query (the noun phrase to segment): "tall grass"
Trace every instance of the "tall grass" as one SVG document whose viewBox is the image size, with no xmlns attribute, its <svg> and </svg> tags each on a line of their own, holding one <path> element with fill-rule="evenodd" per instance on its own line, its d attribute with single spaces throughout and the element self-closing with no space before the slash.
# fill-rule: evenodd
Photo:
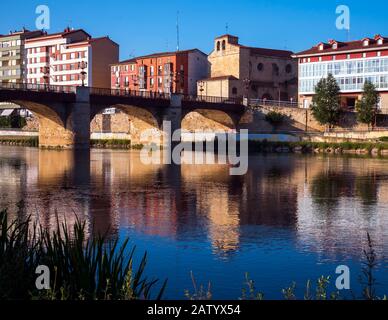
<svg viewBox="0 0 388 320">
<path fill-rule="evenodd" d="M 128 251 L 128 238 L 120 246 L 118 240 L 109 241 L 105 234 L 87 238 L 85 223 L 77 220 L 73 228 L 69 228 L 65 222 L 61 224 L 57 221 L 56 229 L 52 232 L 39 225 L 32 223 L 30 218 L 8 222 L 8 214 L 3 210 L 0 214 L 0 299 L 37 299 L 60 300 L 124 300 L 147 299 L 161 299 L 166 285 L 166 280 L 153 297 L 152 293 L 159 280 L 154 279 L 150 280 L 144 275 L 147 259 L 147 254 L 144 255 L 136 269 L 134 267 L 134 256 L 135 248 Z M 36 277 L 35 270 L 40 265 L 46 265 L 51 270 L 50 285 L 50 290 L 39 291 L 35 286 Z"/>
</svg>

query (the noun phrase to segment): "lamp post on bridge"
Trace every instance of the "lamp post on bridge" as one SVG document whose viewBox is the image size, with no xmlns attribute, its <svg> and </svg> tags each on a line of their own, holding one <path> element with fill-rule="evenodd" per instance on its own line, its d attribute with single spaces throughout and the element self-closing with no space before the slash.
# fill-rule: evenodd
<svg viewBox="0 0 388 320">
<path fill-rule="evenodd" d="M 81 73 L 80 71 L 82 82 L 82 87 L 86 86 L 85 85 L 85 80 L 87 73 L 85 70 L 87 67 L 87 62 L 83 61 L 78 63 L 78 68 L 81 69 Z"/>
<path fill-rule="evenodd" d="M 138 76 L 133 74 L 134 75 L 131 75 L 132 84 L 133 84 L 135 91 L 136 94 L 138 83 Z"/>
<path fill-rule="evenodd" d="M 244 80 L 243 78 L 244 89 L 245 87 L 246 97 L 247 105 L 248 107 L 250 103 L 249 102 L 249 93 L 250 89 L 251 81 L 249 78 L 245 78 Z"/>
<path fill-rule="evenodd" d="M 200 80 L 198 84 L 199 84 L 200 97 L 201 101 L 203 100 L 203 96 L 204 86 L 205 85 L 204 81 Z"/>
<path fill-rule="evenodd" d="M 50 76 L 50 70 L 48 66 L 45 66 L 41 68 L 41 73 L 43 73 L 44 85 L 44 89 L 47 90 L 48 88 Z"/>
</svg>

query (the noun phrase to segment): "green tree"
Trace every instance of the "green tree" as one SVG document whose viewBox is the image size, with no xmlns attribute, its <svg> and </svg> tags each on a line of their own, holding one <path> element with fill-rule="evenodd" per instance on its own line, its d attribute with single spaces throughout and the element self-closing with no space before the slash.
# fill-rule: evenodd
<svg viewBox="0 0 388 320">
<path fill-rule="evenodd" d="M 356 102 L 357 119 L 359 122 L 364 123 L 368 125 L 368 127 L 374 124 L 376 119 L 376 114 L 378 113 L 378 109 L 379 95 L 374 84 L 366 80 L 363 90 L 363 94 L 361 100 Z"/>
<path fill-rule="evenodd" d="M 336 80 L 331 73 L 327 78 L 324 78 L 319 81 L 315 88 L 315 94 L 312 101 L 312 113 L 314 117 L 320 124 L 328 126 L 330 128 L 338 122 L 341 113 L 340 100 L 339 95 L 340 89 Z"/>
</svg>

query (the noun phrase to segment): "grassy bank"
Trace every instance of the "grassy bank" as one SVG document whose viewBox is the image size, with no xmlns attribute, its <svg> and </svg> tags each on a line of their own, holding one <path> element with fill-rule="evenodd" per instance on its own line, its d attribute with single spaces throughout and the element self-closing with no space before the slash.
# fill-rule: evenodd
<svg viewBox="0 0 388 320">
<path fill-rule="evenodd" d="M 12 136 L 6 137 L 8 136 L 3 136 L 1 137 L 0 138 L 0 145 L 10 145 L 21 146 L 38 147 L 39 145 L 39 138 L 37 137 L 16 137 Z"/>
<path fill-rule="evenodd" d="M 133 149 L 137 150 L 142 148 L 144 146 L 140 145 L 133 145 L 130 140 L 120 139 L 91 139 L 90 143 L 92 148 L 96 148 L 117 149 Z"/>
<path fill-rule="evenodd" d="M 273 142 L 264 140 L 262 141 L 249 141 L 249 153 L 317 153 L 340 154 L 352 154 L 377 155 L 388 156 L 388 138 L 384 138 L 377 142 L 344 142 L 340 143 L 318 142 L 309 142 L 305 141 L 301 142 Z M 129 140 L 119 139 L 90 139 L 91 148 L 111 149 L 134 150 L 139 150 L 143 148 L 143 145 L 133 145 Z M 0 145 L 11 145 L 18 146 L 39 147 L 39 137 L 19 137 L 5 136 L 0 138 Z M 195 150 L 195 144 L 193 144 L 193 150 Z"/>
</svg>

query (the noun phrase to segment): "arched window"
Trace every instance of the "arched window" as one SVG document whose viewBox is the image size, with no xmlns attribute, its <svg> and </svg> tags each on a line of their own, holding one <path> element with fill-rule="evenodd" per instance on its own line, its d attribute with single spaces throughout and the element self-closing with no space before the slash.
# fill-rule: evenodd
<svg viewBox="0 0 388 320">
<path fill-rule="evenodd" d="M 274 75 L 278 76 L 279 74 L 279 68 L 277 64 L 275 63 L 273 63 L 272 66 L 273 71 L 273 75 Z"/>
<path fill-rule="evenodd" d="M 257 70 L 261 72 L 262 71 L 264 70 L 264 67 L 263 63 L 259 63 L 257 66 Z"/>
<path fill-rule="evenodd" d="M 220 51 L 220 43 L 218 40 L 217 45 L 217 51 Z"/>
<path fill-rule="evenodd" d="M 265 93 L 264 95 L 263 93 L 262 100 L 270 100 L 270 101 L 274 99 L 272 97 L 269 93 Z"/>
<path fill-rule="evenodd" d="M 233 87 L 232 89 L 232 93 L 233 95 L 237 95 L 238 91 L 236 87 Z"/>
<path fill-rule="evenodd" d="M 287 74 L 288 72 L 288 74 L 292 72 L 292 65 L 291 64 L 287 64 L 285 70 Z"/>
<path fill-rule="evenodd" d="M 226 42 L 224 39 L 222 42 L 222 50 L 225 50 L 226 48 Z"/>
</svg>

